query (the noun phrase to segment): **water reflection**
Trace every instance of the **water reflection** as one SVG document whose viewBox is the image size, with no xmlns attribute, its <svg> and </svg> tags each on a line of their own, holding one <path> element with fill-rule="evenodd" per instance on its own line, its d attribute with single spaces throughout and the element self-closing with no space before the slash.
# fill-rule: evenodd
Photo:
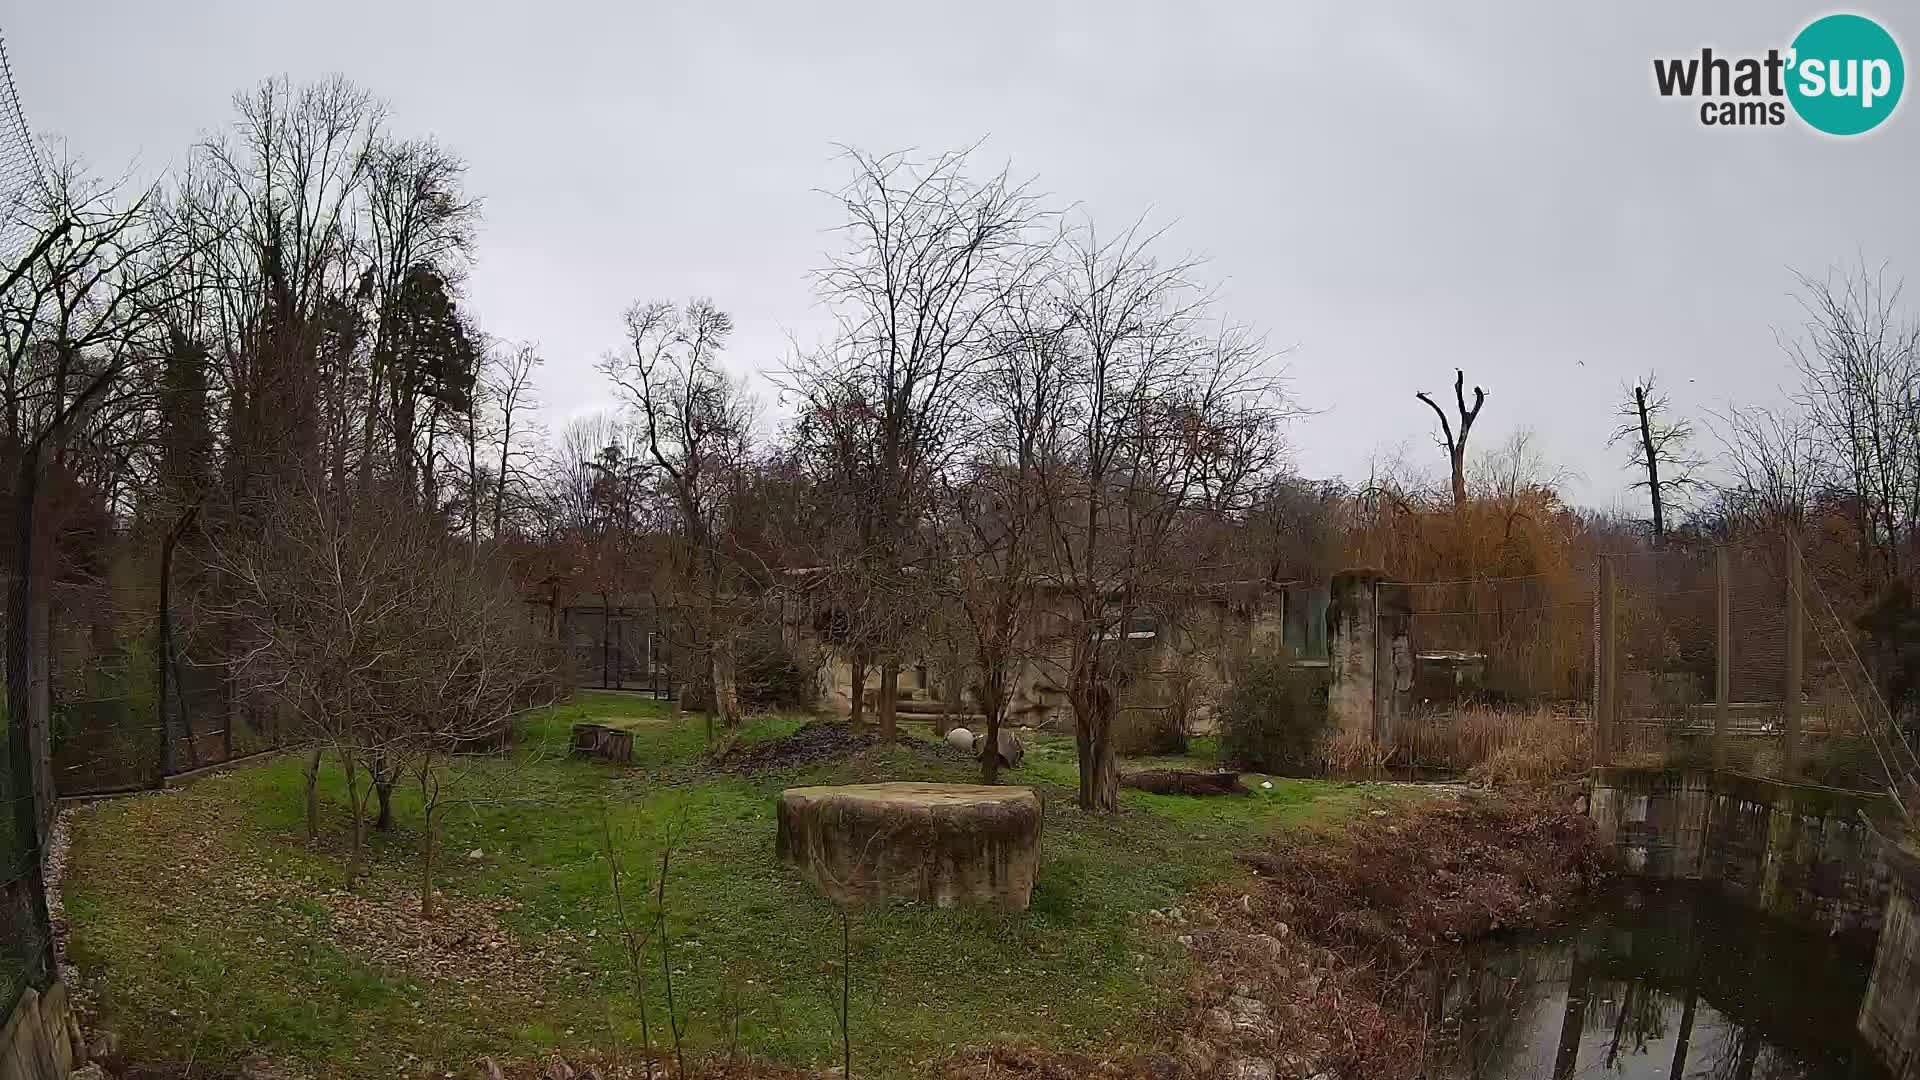
<svg viewBox="0 0 1920 1080">
<path fill-rule="evenodd" d="M 1433 984 L 1433 1009 L 1442 1039 L 1451 1046 L 1452 1076 L 1489 1080 L 1615 1076 L 1751 1080 L 1885 1080 L 1886 1075 L 1854 1030 L 1855 1015 L 1872 964 L 1871 943 L 1822 936 L 1752 915 L 1710 894 L 1686 888 L 1640 889 L 1611 896 L 1575 925 L 1552 935 L 1514 941 L 1486 950 Z"/>
</svg>

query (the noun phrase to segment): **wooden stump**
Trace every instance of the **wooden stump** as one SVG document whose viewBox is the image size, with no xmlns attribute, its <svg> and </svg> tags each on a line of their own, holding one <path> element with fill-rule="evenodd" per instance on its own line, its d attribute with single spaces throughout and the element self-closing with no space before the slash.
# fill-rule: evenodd
<svg viewBox="0 0 1920 1080">
<path fill-rule="evenodd" d="M 900 782 L 875 784 L 792 788 L 783 792 L 777 806 L 776 857 L 800 869 L 825 894 L 841 903 L 902 898 L 948 907 L 971 902 L 1025 911 L 1038 868 L 1042 815 L 1039 797 L 1029 788 L 952 784 Z"/>
<path fill-rule="evenodd" d="M 631 730 L 608 724 L 591 722 L 578 722 L 573 727 L 572 751 L 575 755 L 624 763 L 631 763 L 633 736 Z"/>
</svg>

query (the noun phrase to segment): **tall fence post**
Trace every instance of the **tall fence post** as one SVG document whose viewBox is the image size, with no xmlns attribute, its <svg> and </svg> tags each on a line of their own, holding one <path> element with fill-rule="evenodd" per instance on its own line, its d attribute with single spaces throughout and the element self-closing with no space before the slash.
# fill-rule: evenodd
<svg viewBox="0 0 1920 1080">
<path fill-rule="evenodd" d="M 1712 758 L 1715 769 L 1724 769 L 1727 765 L 1727 742 L 1730 724 L 1730 679 L 1732 646 L 1730 604 L 1730 560 L 1725 544 L 1716 547 L 1716 637 L 1715 712 L 1713 724 Z"/>
<path fill-rule="evenodd" d="M 1784 768 L 1788 777 L 1797 776 L 1800 764 L 1802 712 L 1803 707 L 1805 606 L 1804 567 L 1795 538 L 1790 530 L 1786 537 L 1789 588 L 1787 619 L 1787 662 L 1785 696 Z"/>
<path fill-rule="evenodd" d="M 1599 630 L 1600 640 L 1598 701 L 1594 730 L 1594 755 L 1597 764 L 1611 764 L 1618 710 L 1617 691 L 1617 609 L 1615 570 L 1611 556 L 1602 555 L 1600 559 Z"/>
</svg>

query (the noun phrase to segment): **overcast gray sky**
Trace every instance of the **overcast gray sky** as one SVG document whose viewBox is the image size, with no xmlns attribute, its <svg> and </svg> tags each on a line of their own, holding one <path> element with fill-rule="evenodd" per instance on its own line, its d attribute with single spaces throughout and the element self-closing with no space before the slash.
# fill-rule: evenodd
<svg viewBox="0 0 1920 1080">
<path fill-rule="evenodd" d="M 1694 105 L 1655 95 L 1651 58 L 1783 47 L 1823 6 L 1776 2 L 1705 4 L 1411 3 L 1081 4 L 517 3 L 330 0 L 325 3 L 4 0 L 0 18 L 29 120 L 105 169 L 159 170 L 179 161 L 194 138 L 231 120 L 230 95 L 273 73 L 302 80 L 340 71 L 389 100 L 399 133 L 433 133 L 465 156 L 487 213 L 470 298 L 489 332 L 540 342 L 549 361 L 544 394 L 556 418 L 606 402 L 592 359 L 619 340 L 618 314 L 633 298 L 711 296 L 737 316 L 731 362 L 743 371 L 777 368 L 790 346 L 826 331 L 805 276 L 831 242 L 832 204 L 815 190 L 844 180 L 833 146 L 952 148 L 986 137 L 983 153 L 1108 223 L 1145 215 L 1170 225 L 1169 248 L 1206 256 L 1226 309 L 1284 347 L 1297 396 L 1322 412 L 1293 432 L 1302 472 L 1364 479 L 1370 454 L 1402 443 L 1439 465 L 1416 389 L 1444 390 L 1457 364 L 1491 393 L 1473 441 L 1484 448 L 1529 425 L 1550 457 L 1582 474 L 1566 490 L 1577 502 L 1611 506 L 1628 483 L 1619 453 L 1604 448 L 1619 385 L 1651 367 L 1668 380 L 1683 411 L 1776 399 L 1788 374 L 1773 333 L 1796 323 L 1791 272 L 1862 258 L 1912 274 L 1920 303 L 1920 103 L 1909 101 L 1876 133 L 1842 141 L 1803 128 L 1703 128 Z M 1886 3 L 1850 9 L 1879 19 L 1920 63 L 1920 9 Z"/>
</svg>

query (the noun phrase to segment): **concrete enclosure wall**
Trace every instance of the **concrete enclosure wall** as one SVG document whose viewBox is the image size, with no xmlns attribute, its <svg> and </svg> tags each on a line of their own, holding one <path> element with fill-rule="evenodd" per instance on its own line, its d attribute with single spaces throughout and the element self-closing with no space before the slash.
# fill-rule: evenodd
<svg viewBox="0 0 1920 1080">
<path fill-rule="evenodd" d="M 1858 1016 L 1857 1026 L 1865 1041 L 1875 1049 L 1894 1076 L 1907 1076 L 1920 1058 L 1920 860 L 1895 844 L 1883 844 L 1892 878 L 1888 905 L 1877 948 L 1874 970 Z"/>
<path fill-rule="evenodd" d="M 1365 736 L 1384 742 L 1410 713 L 1414 668 L 1411 638 L 1411 607 L 1409 589 L 1404 583 L 1389 581 L 1381 571 L 1349 569 L 1333 576 L 1328 614 L 1330 675 L 1328 710 L 1329 726 L 1335 733 Z"/>
<path fill-rule="evenodd" d="M 1885 796 L 1804 785 L 1787 784 L 1728 772 L 1699 769 L 1601 768 L 1593 769 L 1590 814 L 1603 840 L 1613 845 L 1629 871 L 1653 878 L 1704 881 L 1757 910 L 1839 932 L 1879 932 L 1887 911 L 1890 877 L 1883 845 L 1862 817 L 1888 814 Z"/>
</svg>

